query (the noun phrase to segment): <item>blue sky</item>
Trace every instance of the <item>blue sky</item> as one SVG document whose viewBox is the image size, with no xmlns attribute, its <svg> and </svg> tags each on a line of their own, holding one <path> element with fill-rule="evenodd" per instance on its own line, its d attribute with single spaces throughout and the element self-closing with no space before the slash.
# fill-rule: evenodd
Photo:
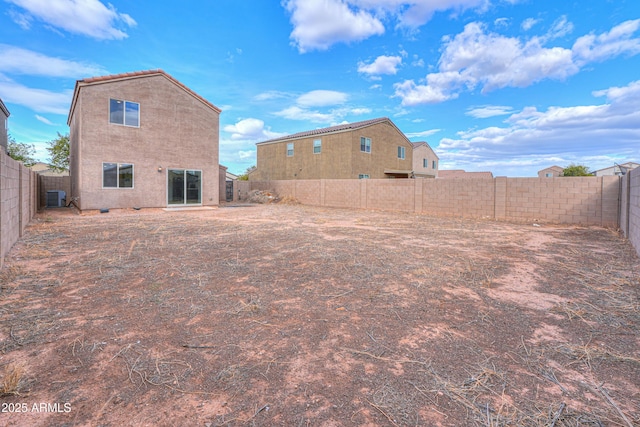
<svg viewBox="0 0 640 427">
<path fill-rule="evenodd" d="M 636 0 L 559 1 L 555 0 L 251 0 L 163 1 L 146 2 L 83 0 L 0 0 L 0 95 L 10 111 L 9 131 L 16 141 L 36 144 L 39 159 L 46 160 L 45 142 L 69 131 L 65 123 L 76 79 L 157 68 L 162 69 L 223 110 L 220 119 L 220 162 L 238 173 L 255 164 L 255 143 L 275 137 L 316 128 L 387 116 L 413 141 L 428 141 L 441 159 L 440 168 L 491 171 L 498 176 L 536 176 L 536 171 L 552 165 L 584 164 L 593 170 L 628 161 L 640 161 L 640 3 Z"/>
</svg>

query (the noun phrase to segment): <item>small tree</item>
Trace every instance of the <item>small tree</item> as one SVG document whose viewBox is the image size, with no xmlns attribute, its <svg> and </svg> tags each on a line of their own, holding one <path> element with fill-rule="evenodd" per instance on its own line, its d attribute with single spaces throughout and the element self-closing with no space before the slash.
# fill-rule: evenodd
<svg viewBox="0 0 640 427">
<path fill-rule="evenodd" d="M 13 137 L 9 134 L 8 139 L 7 148 L 9 156 L 15 160 L 22 162 L 25 166 L 29 167 L 35 164 L 37 162 L 33 156 L 35 155 L 35 145 L 31 144 L 23 143 L 17 143 Z"/>
<path fill-rule="evenodd" d="M 591 176 L 592 174 L 587 166 L 581 165 L 571 164 L 563 169 L 563 176 Z"/>
<path fill-rule="evenodd" d="M 58 132 L 58 137 L 55 139 L 48 142 L 47 150 L 50 156 L 50 164 L 52 169 L 58 172 L 62 172 L 68 170 L 69 166 L 69 135 L 62 135 Z"/>
<path fill-rule="evenodd" d="M 239 176 L 238 175 L 238 180 L 244 181 L 248 181 L 249 179 L 249 173 L 250 173 L 256 169 L 256 166 L 254 165 L 246 169 L 245 173 Z"/>
</svg>

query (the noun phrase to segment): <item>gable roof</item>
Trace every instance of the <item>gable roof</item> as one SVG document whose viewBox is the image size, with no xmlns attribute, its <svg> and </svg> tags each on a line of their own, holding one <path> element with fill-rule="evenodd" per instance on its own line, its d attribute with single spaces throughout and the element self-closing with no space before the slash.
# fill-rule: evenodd
<svg viewBox="0 0 640 427">
<path fill-rule="evenodd" d="M 67 125 L 70 125 L 72 115 L 73 115 L 80 89 L 85 86 L 98 84 L 109 83 L 125 80 L 155 76 L 161 76 L 167 79 L 191 96 L 218 113 L 220 113 L 222 110 L 214 105 L 159 68 L 154 70 L 149 70 L 132 72 L 87 78 L 76 81 L 73 97 L 68 117 Z"/>
<path fill-rule="evenodd" d="M 559 166 L 555 165 L 546 168 L 539 171 L 538 172 L 538 173 L 550 170 L 562 172 L 565 169 Z"/>
<path fill-rule="evenodd" d="M 3 102 L 1 98 L 0 99 L 0 111 L 2 111 L 6 117 L 8 117 L 10 116 L 10 112 L 9 111 Z"/>
<path fill-rule="evenodd" d="M 617 164 L 617 163 L 611 166 L 594 171 L 592 172 L 595 173 L 605 171 L 605 170 L 618 168 L 621 166 L 628 169 L 632 169 L 636 168 L 640 166 L 640 164 L 633 162 L 629 161 L 631 162 L 621 163 L 623 164 Z"/>
<path fill-rule="evenodd" d="M 408 139 L 389 118 L 385 117 L 356 122 L 343 124 L 324 128 L 300 132 L 286 136 L 273 139 L 257 143 L 256 145 L 280 142 L 289 140 L 334 133 L 356 130 L 377 124 L 387 122 L 391 125 L 408 141 Z"/>
<path fill-rule="evenodd" d="M 430 150 L 431 150 L 438 160 L 439 160 L 439 158 L 431 146 L 425 141 L 421 141 L 417 142 L 411 142 L 412 148 L 415 149 L 420 147 L 421 146 L 425 146 Z"/>
</svg>

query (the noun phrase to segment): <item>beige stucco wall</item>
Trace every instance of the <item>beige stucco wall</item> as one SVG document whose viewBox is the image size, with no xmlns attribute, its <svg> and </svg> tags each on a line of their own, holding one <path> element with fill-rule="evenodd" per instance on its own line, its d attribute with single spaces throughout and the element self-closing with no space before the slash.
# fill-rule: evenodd
<svg viewBox="0 0 640 427">
<path fill-rule="evenodd" d="M 386 177 L 383 170 L 412 170 L 412 148 L 410 143 L 393 125 L 383 122 L 359 129 L 344 131 L 257 145 L 257 170 L 249 176 L 251 180 L 332 179 L 355 179 L 361 174 L 367 174 L 373 179 Z M 365 153 L 360 151 L 360 137 L 371 138 L 371 153 Z M 313 153 L 313 141 L 320 138 L 322 142 L 321 154 Z M 405 147 L 405 160 L 398 159 L 397 152 L 399 146 Z M 294 143 L 294 156 L 287 156 L 287 143 Z"/>
<path fill-rule="evenodd" d="M 430 146 L 423 144 L 421 144 L 413 147 L 413 170 L 416 175 L 421 177 L 425 176 L 430 177 L 438 177 L 439 160 L 437 156 Z M 428 167 L 424 168 L 424 159 L 428 160 Z M 435 170 L 433 167 L 434 160 L 436 164 Z"/>
<path fill-rule="evenodd" d="M 153 75 L 114 81 L 95 83 L 81 87 L 70 126 L 71 152 L 72 196 L 77 197 L 80 209 L 147 207 L 167 207 L 167 173 L 168 168 L 202 170 L 202 205 L 219 205 L 219 170 L 218 165 L 219 113 L 162 75 Z M 102 162 L 119 163 L 132 163 L 134 167 L 134 188 L 102 188 Z M 131 101 L 140 103 L 140 128 L 109 124 L 109 98 Z"/>
</svg>

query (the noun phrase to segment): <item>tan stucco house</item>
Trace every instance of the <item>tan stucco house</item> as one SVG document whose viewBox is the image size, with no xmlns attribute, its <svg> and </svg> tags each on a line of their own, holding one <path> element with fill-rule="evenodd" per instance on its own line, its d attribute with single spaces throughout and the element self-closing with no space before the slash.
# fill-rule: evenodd
<svg viewBox="0 0 640 427">
<path fill-rule="evenodd" d="M 7 148 L 8 144 L 8 118 L 11 114 L 1 99 L 0 100 L 0 149 L 5 153 L 9 153 Z"/>
<path fill-rule="evenodd" d="M 563 176 L 564 168 L 557 166 L 552 166 L 538 171 L 538 177 L 542 178 L 546 178 L 559 177 Z"/>
<path fill-rule="evenodd" d="M 389 118 L 378 118 L 368 120 L 297 133 L 291 135 L 257 143 L 257 169 L 249 175 L 249 180 L 336 179 L 355 179 L 408 178 L 413 176 L 412 144 Z"/>
<path fill-rule="evenodd" d="M 460 169 L 456 169 L 452 170 L 438 170 L 438 178 L 445 179 L 487 179 L 485 178 L 493 179 L 493 173 L 489 171 L 468 172 L 464 170 Z"/>
<path fill-rule="evenodd" d="M 412 142 L 413 154 L 412 156 L 413 160 L 413 173 L 416 178 L 434 178 L 438 177 L 439 158 L 427 142 L 422 141 L 420 142 Z"/>
<path fill-rule="evenodd" d="M 600 169 L 593 172 L 593 175 L 598 176 L 611 176 L 618 175 L 616 176 L 625 175 L 629 171 L 634 169 L 640 166 L 640 164 L 635 162 L 628 162 L 620 164 L 615 164 L 606 168 Z"/>
<path fill-rule="evenodd" d="M 220 109 L 194 92 L 162 70 L 150 70 L 77 80 L 68 119 L 70 130 L 70 152 L 71 198 L 81 210 L 140 207 L 215 206 L 219 205 L 219 119 Z"/>
</svg>

